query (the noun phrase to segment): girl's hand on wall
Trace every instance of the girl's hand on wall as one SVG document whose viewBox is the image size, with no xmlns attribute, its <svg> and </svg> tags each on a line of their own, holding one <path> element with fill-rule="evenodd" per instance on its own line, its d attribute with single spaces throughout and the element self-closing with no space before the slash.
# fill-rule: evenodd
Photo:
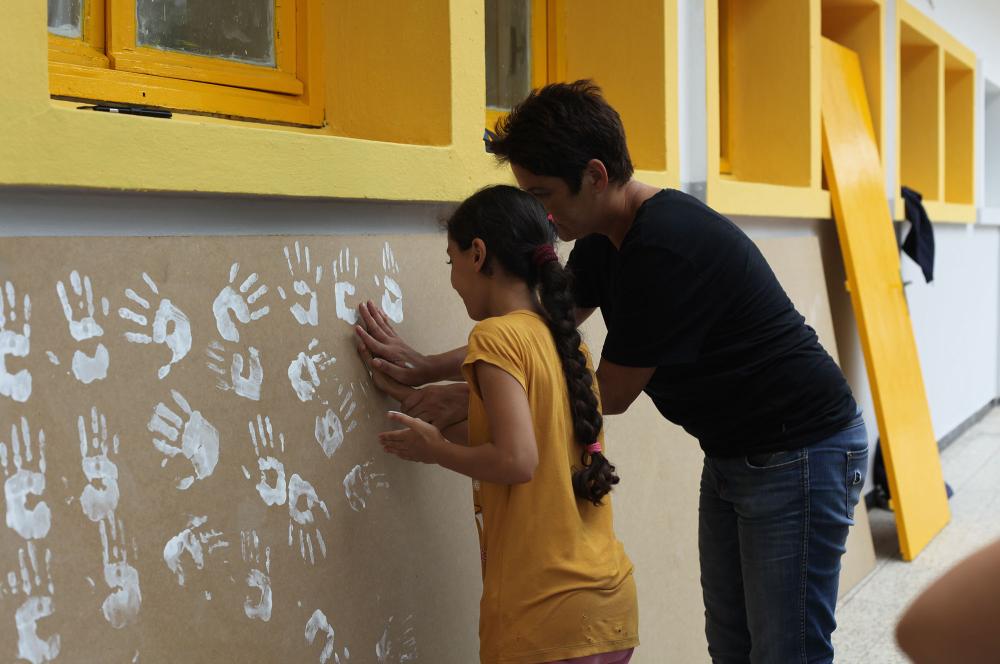
<svg viewBox="0 0 1000 664">
<path fill-rule="evenodd" d="M 395 331 L 385 313 L 371 301 L 359 305 L 360 324 L 354 327 L 361 341 L 372 355 L 371 369 L 380 371 L 403 385 L 418 386 L 434 380 L 428 358 L 411 348 Z"/>
<path fill-rule="evenodd" d="M 394 411 L 389 411 L 388 418 L 392 421 L 406 428 L 379 433 L 379 440 L 386 452 L 397 456 L 405 460 L 423 463 L 437 463 L 438 455 L 442 446 L 449 444 L 438 428 L 422 420 Z"/>
</svg>

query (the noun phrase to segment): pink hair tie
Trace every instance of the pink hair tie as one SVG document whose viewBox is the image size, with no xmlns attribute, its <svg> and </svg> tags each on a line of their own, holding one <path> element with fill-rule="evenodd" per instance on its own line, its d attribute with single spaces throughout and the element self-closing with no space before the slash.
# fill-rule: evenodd
<svg viewBox="0 0 1000 664">
<path fill-rule="evenodd" d="M 588 445 L 586 449 L 588 453 L 592 454 L 601 453 L 602 451 L 602 447 L 600 442 L 595 442 Z"/>
<path fill-rule="evenodd" d="M 532 257 L 532 261 L 536 268 L 540 268 L 549 262 L 558 261 L 558 256 L 552 244 L 542 244 L 535 248 Z"/>
</svg>

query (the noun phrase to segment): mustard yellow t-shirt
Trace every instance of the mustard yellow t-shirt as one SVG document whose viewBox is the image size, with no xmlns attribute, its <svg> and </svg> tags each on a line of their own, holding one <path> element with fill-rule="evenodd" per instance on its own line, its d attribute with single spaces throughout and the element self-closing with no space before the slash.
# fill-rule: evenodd
<svg viewBox="0 0 1000 664">
<path fill-rule="evenodd" d="M 521 310 L 479 322 L 470 334 L 468 353 L 461 368 L 470 386 L 469 445 L 489 443 L 489 427 L 473 366 L 478 360 L 497 366 L 512 376 L 524 387 L 530 406 L 539 459 L 532 481 L 515 485 L 473 482 L 477 525 L 479 529 L 484 581 L 480 620 L 480 657 L 482 663 L 533 664 L 625 649 L 638 645 L 638 611 L 632 564 L 614 533 L 610 495 L 599 508 L 575 496 L 571 483 L 572 467 L 580 465 L 581 446 L 574 441 L 565 375 L 550 332 L 544 320 L 534 312 Z"/>
</svg>

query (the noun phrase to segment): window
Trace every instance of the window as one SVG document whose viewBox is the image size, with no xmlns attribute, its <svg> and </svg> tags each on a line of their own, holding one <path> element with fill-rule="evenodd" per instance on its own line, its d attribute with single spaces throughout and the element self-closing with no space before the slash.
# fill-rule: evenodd
<svg viewBox="0 0 1000 664">
<path fill-rule="evenodd" d="M 150 105 L 243 118 L 315 126 L 323 124 L 322 87 L 319 73 L 321 43 L 308 18 L 319 16 L 319 0 L 48 0 L 48 14 L 51 94 L 58 97 Z"/>
<path fill-rule="evenodd" d="M 550 45 L 550 35 L 554 33 L 556 0 L 485 0 L 486 56 L 486 111 L 487 125 L 491 127 L 515 105 L 526 97 L 533 88 L 538 88 L 557 78 L 553 70 L 550 76 L 550 54 L 554 66 L 555 44 Z"/>
</svg>

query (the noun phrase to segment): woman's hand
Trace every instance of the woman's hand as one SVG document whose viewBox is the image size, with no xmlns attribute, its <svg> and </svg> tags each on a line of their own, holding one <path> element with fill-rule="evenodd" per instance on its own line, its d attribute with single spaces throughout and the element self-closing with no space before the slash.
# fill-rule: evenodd
<svg viewBox="0 0 1000 664">
<path fill-rule="evenodd" d="M 442 385 L 430 385 L 419 389 L 405 388 L 410 391 L 400 399 L 401 409 L 406 414 L 429 423 L 443 430 L 468 418 L 469 390 L 467 383 L 453 383 Z"/>
<path fill-rule="evenodd" d="M 437 463 L 443 446 L 450 444 L 444 437 L 438 428 L 422 420 L 394 411 L 389 411 L 388 416 L 390 420 L 406 428 L 379 433 L 379 440 L 386 452 L 405 460 L 423 463 Z"/>
<path fill-rule="evenodd" d="M 358 348 L 362 353 L 362 345 L 371 356 L 369 367 L 372 372 L 379 371 L 398 383 L 409 386 L 419 386 L 437 379 L 432 375 L 433 370 L 427 356 L 420 354 L 412 348 L 397 334 L 384 313 L 371 301 L 358 305 L 358 310 L 361 317 L 361 324 L 354 326 L 360 341 Z"/>
</svg>

